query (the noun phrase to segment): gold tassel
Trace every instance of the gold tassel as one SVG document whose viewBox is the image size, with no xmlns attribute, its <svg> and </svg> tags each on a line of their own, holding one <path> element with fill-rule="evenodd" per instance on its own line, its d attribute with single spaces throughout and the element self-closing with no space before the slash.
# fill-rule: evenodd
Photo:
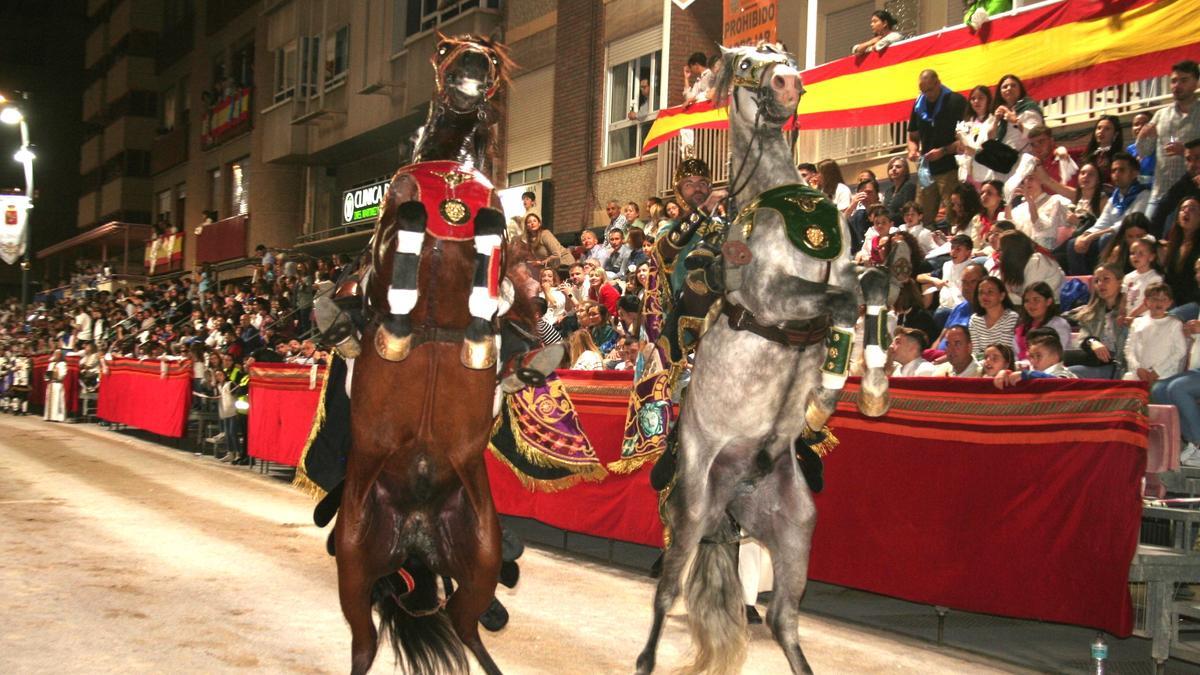
<svg viewBox="0 0 1200 675">
<path fill-rule="evenodd" d="M 610 462 L 607 466 L 607 470 L 612 473 L 623 474 L 633 473 L 649 462 L 655 462 L 663 453 L 663 449 L 656 452 L 640 454 Z"/>
<path fill-rule="evenodd" d="M 323 375 L 316 413 L 308 437 L 305 442 L 296 470 L 296 475 L 292 485 L 312 496 L 316 501 L 324 497 L 325 491 L 310 480 L 304 471 L 305 461 L 310 448 L 320 431 L 326 419 L 325 402 L 326 393 L 332 367 L 332 360 Z M 334 351 L 331 355 L 331 359 L 341 358 Z"/>
<path fill-rule="evenodd" d="M 517 479 L 525 489 L 531 492 L 539 492 L 552 493 L 567 489 L 585 480 L 601 480 L 593 478 L 588 478 L 586 474 L 581 473 L 573 474 L 557 479 L 535 479 L 525 474 L 519 469 L 493 445 L 489 443 L 488 448 L 496 459 L 509 468 Z"/>
<path fill-rule="evenodd" d="M 823 457 L 836 448 L 840 443 L 839 439 L 834 435 L 830 427 L 824 426 L 822 430 L 825 435 L 825 439 L 810 448 L 820 457 Z"/>
</svg>

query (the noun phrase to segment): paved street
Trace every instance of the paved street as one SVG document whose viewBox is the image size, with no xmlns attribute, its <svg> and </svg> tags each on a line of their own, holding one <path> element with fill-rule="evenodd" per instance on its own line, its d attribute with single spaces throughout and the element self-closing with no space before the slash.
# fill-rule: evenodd
<svg viewBox="0 0 1200 675">
<path fill-rule="evenodd" d="M 0 496 L 0 550 L 5 551 L 0 576 L 0 673 L 181 672 L 344 672 L 349 666 L 349 633 L 338 608 L 333 560 L 323 553 L 323 533 L 310 524 L 310 499 L 277 480 L 89 425 L 51 425 L 34 418 L 0 417 L 0 471 L 7 489 Z M 500 590 L 514 618 L 505 631 L 485 639 L 505 673 L 630 673 L 650 620 L 651 581 L 637 574 L 531 547 L 522 560 L 523 578 L 516 591 Z M 999 672 L 972 657 L 936 649 L 928 644 L 810 617 L 801 623 L 804 646 L 817 672 Z M 785 673 L 786 664 L 764 628 L 756 626 L 745 673 Z M 675 614 L 659 657 L 663 673 L 682 663 L 687 632 Z M 391 654 L 381 650 L 374 673 L 392 671 Z"/>
</svg>

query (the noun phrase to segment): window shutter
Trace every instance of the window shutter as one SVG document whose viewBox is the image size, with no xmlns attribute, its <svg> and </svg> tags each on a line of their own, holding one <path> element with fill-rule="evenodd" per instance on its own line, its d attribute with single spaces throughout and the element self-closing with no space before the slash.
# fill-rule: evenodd
<svg viewBox="0 0 1200 675">
<path fill-rule="evenodd" d="M 825 27 L 825 37 L 824 62 L 829 62 L 850 55 L 854 45 L 871 37 L 869 22 L 871 14 L 875 11 L 875 2 L 869 1 L 845 9 L 830 13 L 826 16 Z"/>
<path fill-rule="evenodd" d="M 507 127 L 506 156 L 507 160 L 506 171 L 511 172 L 550 163 L 552 147 L 551 135 L 555 99 L 553 92 L 554 85 L 553 66 L 549 66 L 515 78 L 509 95 Z"/>
<path fill-rule="evenodd" d="M 658 26 L 627 37 L 616 40 L 609 44 L 607 51 L 607 60 L 606 67 L 608 67 L 646 55 L 662 49 L 662 27 Z"/>
</svg>

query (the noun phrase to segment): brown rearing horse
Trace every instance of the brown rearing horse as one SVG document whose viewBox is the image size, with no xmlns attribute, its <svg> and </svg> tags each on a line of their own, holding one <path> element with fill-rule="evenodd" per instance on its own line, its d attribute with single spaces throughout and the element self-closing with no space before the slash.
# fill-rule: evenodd
<svg viewBox="0 0 1200 675">
<path fill-rule="evenodd" d="M 399 361 L 382 357 L 375 338 L 389 317 L 389 295 L 397 232 L 430 215 L 413 178 L 399 170 L 391 182 L 374 235 L 371 272 L 365 282 L 368 323 L 362 353 L 353 366 L 351 408 L 352 442 L 335 536 L 341 608 L 352 630 L 352 674 L 366 673 L 376 656 L 379 638 L 371 611 L 378 611 L 397 657 L 413 672 L 467 671 L 465 644 L 488 674 L 500 672 L 479 638 L 478 619 L 493 599 L 500 565 L 501 535 L 483 458 L 493 423 L 497 370 L 465 368 L 460 358 L 476 266 L 474 242 L 424 236 L 418 275 L 419 300 L 410 315 L 414 339 L 411 353 Z M 427 122 L 419 136 L 412 162 L 451 161 L 485 172 L 490 169 L 494 112 L 489 101 L 512 67 L 502 46 L 485 39 L 468 36 L 442 39 L 432 60 L 438 81 Z M 511 315 L 532 327 L 529 303 L 517 292 Z M 441 576 L 453 578 L 456 587 L 447 600 L 438 599 L 437 582 Z M 476 225 L 488 205 L 498 212 L 486 214 L 503 222 L 494 193 L 476 215 Z M 398 584 L 402 568 L 413 577 L 415 591 Z"/>
</svg>

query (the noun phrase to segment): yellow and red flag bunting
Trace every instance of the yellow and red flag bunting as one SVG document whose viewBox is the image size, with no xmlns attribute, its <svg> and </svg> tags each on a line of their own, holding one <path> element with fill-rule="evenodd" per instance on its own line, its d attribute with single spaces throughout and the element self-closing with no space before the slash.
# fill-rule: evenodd
<svg viewBox="0 0 1200 675">
<path fill-rule="evenodd" d="M 916 96 L 918 75 L 924 68 L 937 71 L 944 85 L 964 93 L 980 83 L 993 87 L 1005 73 L 1020 76 L 1032 97 L 1044 99 L 1165 75 L 1174 61 L 1200 56 L 1200 3 L 1193 0 L 1070 0 L 1042 6 L 992 20 L 978 32 L 962 26 L 889 47 L 885 52 L 846 57 L 803 72 L 805 91 L 795 120 L 802 129 L 841 128 L 891 123 L 907 119 Z M 725 128 L 728 124 L 726 108 L 705 103 L 661 110 L 646 138 L 643 150 L 649 150 L 686 128 Z"/>
</svg>

